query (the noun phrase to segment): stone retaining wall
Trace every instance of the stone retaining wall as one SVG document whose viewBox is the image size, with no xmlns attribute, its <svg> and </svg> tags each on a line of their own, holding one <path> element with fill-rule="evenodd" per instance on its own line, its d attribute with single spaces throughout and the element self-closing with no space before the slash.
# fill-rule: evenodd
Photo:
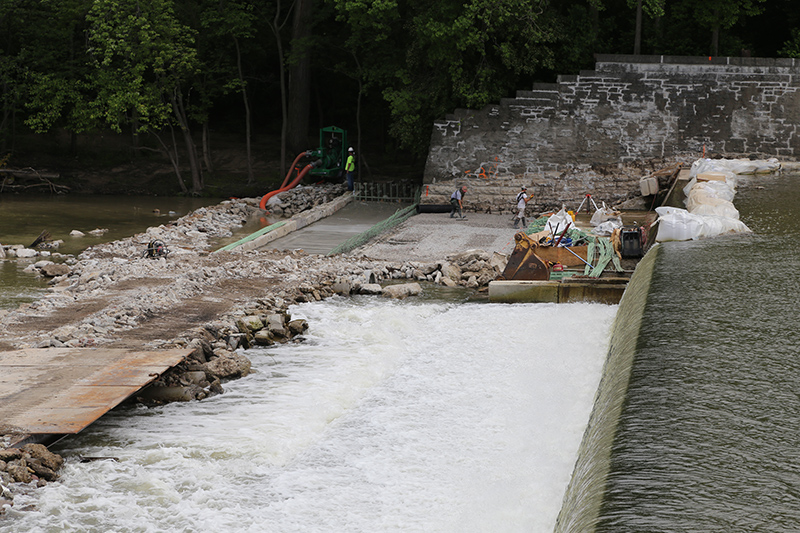
<svg viewBox="0 0 800 533">
<path fill-rule="evenodd" d="M 478 110 L 461 109 L 435 123 L 424 177 L 423 204 L 447 204 L 451 192 L 461 183 L 470 187 L 467 208 L 483 212 L 511 212 L 515 195 L 521 185 L 531 187 L 535 197 L 533 211 L 554 209 L 564 203 L 574 209 L 588 193 L 612 206 L 639 195 L 639 178 L 657 169 L 681 162 L 688 164 L 705 154 L 795 160 L 800 152 L 800 139 L 795 135 L 800 114 L 800 61 L 793 59 L 597 55 L 595 71 L 584 71 L 576 76 L 560 76 L 555 84 L 536 84 L 533 89 Z"/>
</svg>

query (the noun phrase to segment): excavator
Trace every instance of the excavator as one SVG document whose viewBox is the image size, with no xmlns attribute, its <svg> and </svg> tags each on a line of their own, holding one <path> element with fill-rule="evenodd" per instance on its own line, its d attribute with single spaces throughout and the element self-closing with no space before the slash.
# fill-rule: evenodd
<svg viewBox="0 0 800 533">
<path fill-rule="evenodd" d="M 347 140 L 347 132 L 340 128 L 332 126 L 319 129 L 319 147 L 315 150 L 308 150 L 299 154 L 295 159 L 283 182 L 279 188 L 264 195 L 258 206 L 265 211 L 268 200 L 279 193 L 290 190 L 295 187 L 308 175 L 321 180 L 338 178 L 342 176 L 346 160 Z M 300 161 L 306 158 L 313 158 L 314 160 L 300 168 Z"/>
</svg>

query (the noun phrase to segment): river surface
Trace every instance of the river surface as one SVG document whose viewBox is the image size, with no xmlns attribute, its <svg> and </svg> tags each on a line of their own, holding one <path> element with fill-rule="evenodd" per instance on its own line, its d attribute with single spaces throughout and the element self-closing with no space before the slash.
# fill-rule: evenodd
<svg viewBox="0 0 800 533">
<path fill-rule="evenodd" d="M 69 458 L 62 480 L 19 499 L 0 531 L 267 531 L 552 532 L 601 375 L 616 307 L 585 304 L 500 305 L 474 302 L 452 294 L 442 299 L 395 302 L 369 298 L 335 299 L 293 307 L 294 316 L 307 318 L 312 326 L 305 344 L 249 351 L 257 373 L 226 385 L 227 393 L 204 401 L 152 409 L 127 407 L 113 411 L 79 436 L 64 441 L 55 449 Z M 613 442 L 600 512 L 592 527 L 602 532 L 795 532 L 800 530 L 800 325 L 797 318 L 800 176 L 756 176 L 740 187 L 734 202 L 753 234 L 660 245 L 640 336 Z M 77 462 L 76 455 L 117 457 L 119 461 Z"/>
<path fill-rule="evenodd" d="M 797 249 L 800 236 L 797 214 L 800 207 L 800 176 L 753 177 L 750 186 L 740 188 L 734 201 L 742 219 L 755 233 L 700 241 L 665 244 L 655 270 L 644 318 L 645 330 L 641 336 L 611 457 L 612 467 L 597 531 L 618 532 L 700 531 L 707 532 L 800 532 L 800 325 L 797 312 L 800 258 Z"/>
<path fill-rule="evenodd" d="M 50 234 L 50 241 L 63 240 L 62 244 L 57 248 L 58 253 L 75 255 L 92 245 L 122 239 L 144 231 L 149 227 L 167 223 L 203 206 L 218 204 L 221 199 L 207 198 L 56 195 L 20 195 L 0 194 L 0 243 L 5 245 L 16 244 L 28 246 L 45 230 Z M 24 267 L 46 257 L 38 257 L 33 259 L 0 261 L 0 309 L 9 309 L 38 298 L 46 287 L 45 281 L 31 273 L 24 272 Z M 88 232 L 96 229 L 109 230 L 101 236 L 92 236 Z M 70 237 L 71 230 L 77 230 L 86 234 L 81 237 Z M 142 250 L 146 248 L 147 243 L 143 243 Z"/>
<path fill-rule="evenodd" d="M 424 300 L 396 302 L 373 297 L 336 298 L 292 308 L 293 317 L 307 318 L 310 328 L 306 343 L 247 351 L 256 373 L 225 385 L 226 393 L 203 401 L 153 408 L 129 407 L 115 410 L 80 434 L 53 449 L 69 458 L 61 479 L 27 496 L 18 496 L 8 518 L 0 521 L 0 532 L 122 531 L 331 532 L 520 532 L 552 531 L 588 417 L 607 349 L 607 336 L 617 307 L 597 304 L 545 304 L 505 305 Z M 77 455 L 119 459 L 79 463 Z"/>
<path fill-rule="evenodd" d="M 167 223 L 203 206 L 218 204 L 222 199 L 97 196 L 44 196 L 0 195 L 0 243 L 29 245 L 44 231 L 49 232 L 51 241 L 63 240 L 57 251 L 63 254 L 76 255 L 92 245 L 122 239 L 143 232 L 149 227 Z M 387 202 L 352 202 L 338 212 L 266 245 L 266 249 L 294 250 L 300 248 L 312 254 L 326 254 L 342 242 L 367 230 L 407 205 Z M 39 298 L 47 287 L 46 280 L 24 270 L 28 265 L 48 257 L 38 257 L 29 259 L 0 261 L 0 309 L 10 309 Z M 211 242 L 213 246 L 220 247 L 232 243 L 279 220 L 267 214 L 251 217 L 242 227 L 235 229 L 230 237 L 219 238 Z M 87 233 L 97 228 L 109 230 L 102 235 L 93 236 Z M 80 237 L 70 236 L 71 230 L 78 230 L 86 234 Z M 148 243 L 142 242 L 142 251 Z"/>
</svg>

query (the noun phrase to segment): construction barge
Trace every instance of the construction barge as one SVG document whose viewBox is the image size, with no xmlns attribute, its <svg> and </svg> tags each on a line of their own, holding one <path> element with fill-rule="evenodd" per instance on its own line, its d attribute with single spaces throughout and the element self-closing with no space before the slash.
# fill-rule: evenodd
<svg viewBox="0 0 800 533">
<path fill-rule="evenodd" d="M 565 210 L 539 218 L 525 231 L 518 232 L 515 237 L 516 244 L 503 272 L 497 279 L 489 283 L 488 294 L 490 302 L 505 303 L 556 303 L 585 302 L 615 304 L 619 302 L 638 263 L 655 241 L 656 211 L 621 212 L 603 207 L 599 208 L 591 201 L 596 211 L 589 221 L 587 215 L 576 214 Z M 642 179 L 642 195 L 651 207 L 666 205 L 678 205 L 682 200 L 682 188 L 689 180 L 689 170 L 678 165 Z M 606 235 L 595 235 L 590 228 L 602 228 L 602 224 L 612 224 L 601 230 Z M 632 225 L 624 225 L 622 218 L 637 220 Z"/>
</svg>

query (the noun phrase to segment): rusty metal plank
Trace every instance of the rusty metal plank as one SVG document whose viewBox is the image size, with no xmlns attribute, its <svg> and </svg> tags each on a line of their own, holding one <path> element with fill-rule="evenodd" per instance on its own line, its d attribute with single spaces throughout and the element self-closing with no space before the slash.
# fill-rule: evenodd
<svg viewBox="0 0 800 533">
<path fill-rule="evenodd" d="M 107 386 L 141 386 L 155 379 L 170 366 L 153 366 L 131 367 L 121 364 L 115 364 L 108 368 L 98 369 L 78 382 L 82 385 Z"/>
<path fill-rule="evenodd" d="M 19 415 L 9 420 L 8 424 L 27 434 L 76 434 L 104 415 L 109 409 L 104 406 L 96 407 L 82 407 L 58 409 L 50 408 L 29 410 L 23 415 Z"/>
<path fill-rule="evenodd" d="M 178 349 L 158 351 L 137 351 L 68 348 L 32 349 L 0 353 L 0 424 L 33 434 L 53 434 L 76 433 L 154 380 L 162 373 L 185 359 L 192 350 Z"/>
<path fill-rule="evenodd" d="M 0 352 L 0 367 L 7 365 L 20 366 L 62 366 L 66 364 L 84 366 L 90 366 L 103 365 L 124 358 L 134 360 L 149 357 L 156 357 L 156 360 L 161 360 L 159 355 L 154 355 L 162 352 L 132 352 L 128 350 L 118 349 L 84 348 L 49 348 L 41 349 L 32 348 L 7 352 Z M 163 350 L 164 355 L 175 350 Z"/>
</svg>

